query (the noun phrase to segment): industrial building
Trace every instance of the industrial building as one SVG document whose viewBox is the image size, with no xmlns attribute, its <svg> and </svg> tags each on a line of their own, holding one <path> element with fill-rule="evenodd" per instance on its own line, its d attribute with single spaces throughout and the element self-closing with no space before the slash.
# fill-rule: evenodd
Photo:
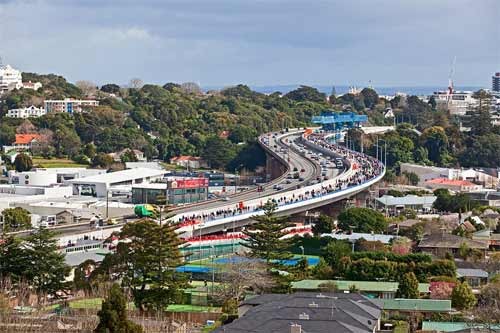
<svg viewBox="0 0 500 333">
<path fill-rule="evenodd" d="M 93 176 L 76 179 L 67 182 L 73 186 L 73 195 L 84 195 L 98 197 L 107 197 L 109 192 L 114 188 L 118 189 L 121 187 L 132 187 L 132 185 L 147 183 L 160 180 L 165 176 L 166 172 L 165 170 L 161 170 L 144 168 L 136 168 Z"/>
<path fill-rule="evenodd" d="M 406 209 L 410 209 L 420 213 L 424 213 L 429 212 L 432 208 L 433 204 L 437 198 L 436 196 L 423 196 L 409 195 L 402 197 L 396 197 L 389 195 L 385 195 L 376 199 L 376 205 L 378 209 L 383 210 L 393 215 L 399 215 L 399 213 Z"/>
<path fill-rule="evenodd" d="M 27 185 L 36 186 L 49 186 L 55 184 L 66 184 L 69 180 L 98 175 L 106 173 L 106 170 L 100 169 L 72 168 L 37 168 L 30 171 L 21 172 L 17 172 L 14 170 L 9 171 L 8 174 L 9 184 Z"/>
<path fill-rule="evenodd" d="M 175 205 L 179 204 L 192 203 L 207 200 L 208 194 L 208 188 L 209 180 L 206 178 L 169 178 L 166 182 L 145 184 L 137 184 L 132 186 L 132 202 L 135 204 L 144 204 L 142 203 L 156 204 L 161 203 L 162 199 L 166 199 L 168 204 Z"/>
</svg>

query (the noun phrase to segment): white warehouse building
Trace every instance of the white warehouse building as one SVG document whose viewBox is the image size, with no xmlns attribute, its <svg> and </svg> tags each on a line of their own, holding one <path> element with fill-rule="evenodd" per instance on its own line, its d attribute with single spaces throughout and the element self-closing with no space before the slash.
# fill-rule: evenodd
<svg viewBox="0 0 500 333">
<path fill-rule="evenodd" d="M 111 189 L 113 187 L 128 186 L 132 187 L 133 184 L 140 184 L 162 179 L 168 171 L 155 169 L 141 168 L 136 168 L 93 176 L 76 179 L 67 182 L 73 186 L 73 195 L 85 195 L 99 197 L 106 197 Z"/>
<path fill-rule="evenodd" d="M 30 171 L 18 172 L 12 170 L 8 172 L 9 183 L 14 184 L 34 186 L 50 186 L 56 184 L 66 184 L 70 180 L 76 179 L 84 177 L 95 176 L 101 174 L 106 173 L 106 170 L 100 169 L 72 168 L 38 168 Z"/>
</svg>

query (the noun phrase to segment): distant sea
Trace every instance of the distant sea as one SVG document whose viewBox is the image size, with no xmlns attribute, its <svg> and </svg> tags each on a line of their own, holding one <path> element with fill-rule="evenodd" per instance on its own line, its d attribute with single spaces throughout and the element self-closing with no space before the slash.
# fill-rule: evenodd
<svg viewBox="0 0 500 333">
<path fill-rule="evenodd" d="M 415 86 L 411 87 L 405 86 L 389 86 L 377 87 L 373 87 L 379 95 L 386 95 L 393 96 L 398 92 L 405 93 L 409 95 L 415 95 L 419 96 L 424 95 L 431 95 L 434 91 L 446 90 L 446 86 Z M 250 86 L 252 90 L 262 93 L 269 94 L 276 92 L 286 93 L 298 88 L 300 85 L 286 85 Z M 347 93 L 349 90 L 349 86 L 343 85 L 335 86 L 313 85 L 311 86 L 326 94 L 330 95 L 334 86 L 337 95 L 341 95 Z M 476 91 L 483 87 L 465 86 L 462 87 L 455 87 L 455 90 Z M 219 90 L 225 88 L 221 86 L 214 87 L 204 87 L 204 90 Z M 362 89 L 362 86 L 357 86 L 357 88 Z"/>
</svg>

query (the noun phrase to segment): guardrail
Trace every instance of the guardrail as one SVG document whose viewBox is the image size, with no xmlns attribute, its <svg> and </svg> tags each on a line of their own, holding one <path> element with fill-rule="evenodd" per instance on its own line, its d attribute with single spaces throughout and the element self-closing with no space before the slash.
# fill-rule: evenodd
<svg viewBox="0 0 500 333">
<path fill-rule="evenodd" d="M 351 162 L 347 159 L 347 164 L 348 168 L 343 173 L 336 177 L 316 184 L 307 186 L 299 189 L 286 192 L 288 197 L 295 198 L 291 201 L 277 206 L 277 212 L 281 212 L 304 206 L 316 204 L 322 201 L 331 201 L 337 198 L 348 196 L 358 193 L 374 184 L 382 179 L 386 172 L 385 165 L 381 170 L 380 174 L 370 179 L 365 180 L 361 184 L 349 186 L 335 190 L 328 191 L 327 193 L 322 193 L 325 188 L 336 188 L 338 181 L 344 181 L 356 174 Z M 229 212 L 226 216 L 209 219 L 193 227 L 193 230 L 247 219 L 253 216 L 258 216 L 264 213 L 262 209 L 258 208 L 263 206 L 263 204 L 269 200 L 273 200 L 279 202 L 284 193 L 277 193 L 279 194 L 270 195 L 262 198 L 250 200 L 245 203 L 246 211 L 237 214 Z M 229 205 L 202 212 L 191 212 L 191 216 L 207 214 L 218 211 L 230 210 L 235 206 Z M 332 151 L 308 141 L 309 147 L 319 150 L 324 150 L 327 154 L 338 155 Z M 319 193 L 321 194 L 309 197 L 311 193 Z M 175 216 L 174 218 L 181 218 L 184 216 Z M 183 232 L 189 230 L 179 230 Z"/>
</svg>

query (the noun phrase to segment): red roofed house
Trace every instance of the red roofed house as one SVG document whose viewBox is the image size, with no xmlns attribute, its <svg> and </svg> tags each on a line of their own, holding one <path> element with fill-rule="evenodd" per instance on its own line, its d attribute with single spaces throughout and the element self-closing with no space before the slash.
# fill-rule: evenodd
<svg viewBox="0 0 500 333">
<path fill-rule="evenodd" d="M 436 179 L 427 180 L 425 183 L 426 187 L 433 189 L 448 189 L 457 192 L 465 192 L 481 190 L 483 186 L 478 185 L 466 180 L 457 180 L 445 178 L 434 178 Z"/>
<path fill-rule="evenodd" d="M 14 143 L 13 142 L 13 147 L 17 150 L 31 150 L 33 143 L 35 143 L 41 139 L 41 136 L 37 134 L 16 134 L 16 139 Z"/>
<path fill-rule="evenodd" d="M 187 168 L 197 169 L 203 167 L 207 167 L 207 163 L 200 157 L 188 156 L 183 155 L 175 157 L 174 157 L 170 159 L 170 163 L 173 164 Z"/>
<path fill-rule="evenodd" d="M 228 138 L 231 133 L 230 132 L 230 131 L 225 130 L 223 131 L 219 134 L 219 138 L 226 139 Z"/>
</svg>

